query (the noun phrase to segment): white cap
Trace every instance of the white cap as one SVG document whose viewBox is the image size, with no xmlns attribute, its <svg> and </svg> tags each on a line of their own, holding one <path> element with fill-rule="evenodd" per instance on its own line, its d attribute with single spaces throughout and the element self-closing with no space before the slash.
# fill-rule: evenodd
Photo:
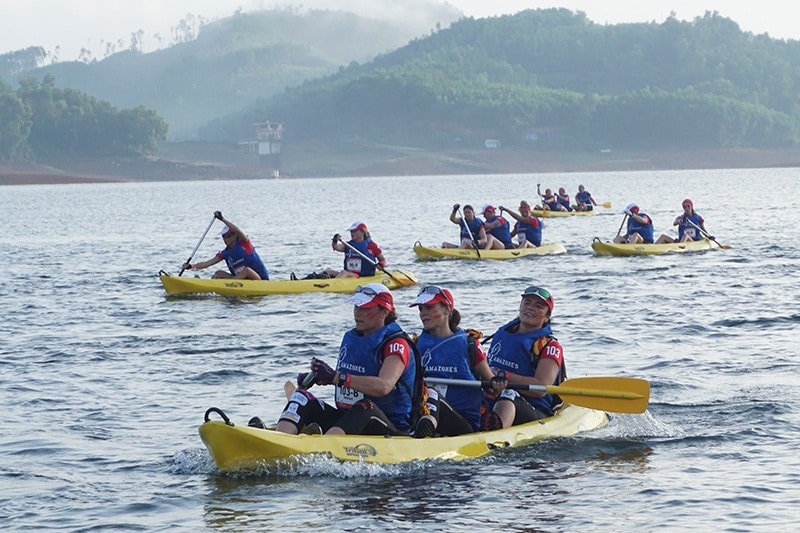
<svg viewBox="0 0 800 533">
<path fill-rule="evenodd" d="M 226 225 L 220 230 L 219 235 L 222 236 L 229 232 L 230 232 L 230 228 Z"/>
<path fill-rule="evenodd" d="M 355 221 L 348 229 L 348 231 L 363 230 L 361 231 L 368 232 L 366 224 L 361 221 Z"/>
<path fill-rule="evenodd" d="M 355 293 L 345 301 L 361 308 L 368 308 L 378 305 L 390 311 L 394 309 L 394 303 L 391 291 L 385 285 L 378 283 L 371 283 L 357 287 Z"/>
</svg>

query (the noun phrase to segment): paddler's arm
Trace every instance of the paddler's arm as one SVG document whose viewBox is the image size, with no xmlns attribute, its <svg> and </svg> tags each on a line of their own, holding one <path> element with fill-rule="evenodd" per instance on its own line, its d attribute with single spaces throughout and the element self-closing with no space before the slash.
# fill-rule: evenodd
<svg viewBox="0 0 800 533">
<path fill-rule="evenodd" d="M 555 360 L 549 359 L 540 359 L 536 369 L 535 377 L 524 376 L 517 374 L 513 374 L 506 372 L 506 378 L 510 384 L 518 384 L 544 386 L 552 385 L 558 375 L 559 367 Z M 519 393 L 526 396 L 537 397 L 541 397 L 548 393 L 544 392 L 526 391 L 519 391 Z"/>
<path fill-rule="evenodd" d="M 383 397 L 387 395 L 394 389 L 406 368 L 406 364 L 403 358 L 400 354 L 385 357 L 378 376 L 358 376 L 346 373 L 338 372 L 334 383 L 344 385 L 349 375 L 349 382 L 347 386 L 352 389 L 359 391 L 367 395 L 377 397 Z M 410 348 L 405 342 L 405 350 L 410 356 Z M 404 343 L 402 340 L 398 342 Z"/>
<path fill-rule="evenodd" d="M 240 228 L 230 221 L 223 217 L 221 211 L 215 211 L 214 214 L 215 217 L 226 225 L 237 237 L 240 241 L 244 241 L 249 240 L 247 236 Z"/>
<path fill-rule="evenodd" d="M 460 204 L 454 204 L 450 217 L 450 221 L 454 223 L 455 224 L 460 225 L 462 220 L 457 214 L 457 212 L 460 206 Z"/>
</svg>

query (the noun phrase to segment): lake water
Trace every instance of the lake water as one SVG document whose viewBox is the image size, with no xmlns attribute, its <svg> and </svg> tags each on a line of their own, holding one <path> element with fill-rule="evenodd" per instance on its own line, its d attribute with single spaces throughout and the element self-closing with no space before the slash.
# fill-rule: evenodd
<svg viewBox="0 0 800 533">
<path fill-rule="evenodd" d="M 559 531 L 647 531 L 693 527 L 702 530 L 769 531 L 797 529 L 800 494 L 798 335 L 800 320 L 800 199 L 797 169 L 750 169 L 746 170 L 99 184 L 0 187 L 6 229 L 0 236 L 2 319 L 0 323 L 0 517 L 5 530 L 380 530 L 385 529 Z M 646 414 L 617 416 L 600 430 L 460 463 L 436 462 L 390 466 L 345 464 L 320 459 L 254 475 L 222 475 L 196 435 L 206 408 L 217 405 L 242 425 L 254 414 L 273 421 L 283 405 L 282 383 L 304 369 L 313 355 L 334 363 L 340 338 L 353 319 L 343 294 L 307 294 L 236 300 L 214 296 L 167 298 L 156 276 L 160 268 L 176 274 L 218 209 L 252 236 L 274 279 L 340 265 L 341 255 L 330 251 L 330 237 L 357 219 L 365 221 L 393 267 L 411 270 L 424 282 L 452 287 L 465 324 L 490 333 L 515 315 L 520 290 L 533 283 L 549 288 L 555 295 L 554 329 L 565 348 L 571 376 L 613 375 L 648 378 L 652 386 L 651 405 Z M 546 220 L 545 239 L 564 243 L 566 255 L 496 262 L 416 262 L 411 247 L 417 239 L 428 245 L 456 239 L 458 228 L 447 220 L 454 202 L 518 206 L 521 199 L 535 200 L 536 184 L 575 192 L 579 184 L 615 207 L 593 216 Z M 733 250 L 655 257 L 603 258 L 592 255 L 591 238 L 615 236 L 622 219 L 621 208 L 634 200 L 655 219 L 656 233 L 670 232 L 684 196 L 692 198 L 710 233 Z M 394 291 L 404 328 L 419 329 L 417 312 L 407 307 L 417 292 L 413 287 Z M 217 222 L 194 259 L 209 259 L 221 245 Z"/>
</svg>

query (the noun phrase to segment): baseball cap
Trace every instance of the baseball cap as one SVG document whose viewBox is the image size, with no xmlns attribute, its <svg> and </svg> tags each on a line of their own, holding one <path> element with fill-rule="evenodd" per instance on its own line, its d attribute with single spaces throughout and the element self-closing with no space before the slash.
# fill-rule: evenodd
<svg viewBox="0 0 800 533">
<path fill-rule="evenodd" d="M 526 288 L 521 295 L 523 298 L 527 296 L 532 296 L 537 297 L 545 302 L 547 305 L 551 314 L 552 314 L 554 306 L 554 300 L 551 294 L 548 290 L 535 286 L 531 286 Z"/>
<path fill-rule="evenodd" d="M 376 306 L 380 306 L 389 311 L 395 310 L 394 303 L 392 294 L 387 287 L 379 283 L 370 283 L 363 286 L 357 286 L 353 295 L 345 301 L 361 308 L 370 308 Z"/>
<path fill-rule="evenodd" d="M 626 211 L 634 213 L 640 211 L 639 206 L 634 203 L 632 203 L 628 205 L 625 210 Z"/>
<path fill-rule="evenodd" d="M 366 232 L 368 231 L 366 224 L 360 221 L 355 221 L 348 229 L 348 231 L 353 231 L 360 230 Z"/>
<path fill-rule="evenodd" d="M 450 310 L 454 309 L 454 299 L 452 294 L 448 289 L 444 289 L 437 286 L 425 286 L 420 290 L 416 299 L 410 306 L 427 305 L 431 305 L 437 303 L 442 303 Z"/>
<path fill-rule="evenodd" d="M 687 198 L 683 200 L 682 205 L 688 205 L 693 208 L 693 204 L 692 200 Z"/>
<path fill-rule="evenodd" d="M 220 230 L 219 235 L 224 238 L 232 234 L 232 230 L 226 225 Z"/>
<path fill-rule="evenodd" d="M 483 213 L 484 215 L 487 210 L 491 210 L 494 211 L 495 209 L 495 207 L 489 204 L 485 204 L 487 205 L 484 205 L 481 211 L 482 215 Z"/>
</svg>

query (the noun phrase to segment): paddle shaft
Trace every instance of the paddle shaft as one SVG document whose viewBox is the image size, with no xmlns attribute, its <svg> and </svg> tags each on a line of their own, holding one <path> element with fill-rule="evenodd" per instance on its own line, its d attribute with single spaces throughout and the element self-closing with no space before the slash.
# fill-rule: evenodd
<svg viewBox="0 0 800 533">
<path fill-rule="evenodd" d="M 620 235 L 623 228 L 628 217 L 628 215 L 629 214 L 625 213 L 621 224 L 616 235 L 618 236 Z"/>
<path fill-rule="evenodd" d="M 646 409 L 649 402 L 649 383 L 645 380 L 634 378 L 596 377 L 568 379 L 558 386 L 552 385 L 547 386 L 509 383 L 507 388 L 518 390 L 553 394 L 557 394 L 565 401 L 571 404 L 604 411 L 624 413 L 643 413 Z M 452 386 L 481 387 L 489 387 L 492 382 L 455 379 L 426 377 L 426 382 L 433 385 L 438 384 Z"/>
<path fill-rule="evenodd" d="M 720 243 L 705 230 L 701 227 L 696 224 L 691 220 L 687 217 L 685 217 L 686 222 L 687 222 L 701 232 L 705 237 L 714 242 L 721 248 L 726 248 L 726 246 Z"/>
<path fill-rule="evenodd" d="M 459 207 L 458 213 L 462 223 L 465 227 L 470 237 L 477 254 L 478 258 L 481 259 L 481 256 L 478 243 L 473 234 L 469 226 L 462 213 Z"/>
<path fill-rule="evenodd" d="M 199 240 L 197 244 L 191 253 L 191 254 L 185 263 L 190 263 L 192 259 L 210 230 L 217 217 L 213 216 L 210 222 L 205 231 Z M 186 269 L 182 268 L 178 274 L 179 278 Z"/>
<path fill-rule="evenodd" d="M 373 262 L 371 259 L 359 250 L 351 245 L 347 242 L 340 238 L 339 237 L 339 241 L 343 243 L 347 248 L 353 251 L 374 266 L 382 271 L 390 277 L 399 283 L 401 286 L 406 284 L 397 278 L 381 266 L 377 260 Z"/>
</svg>

